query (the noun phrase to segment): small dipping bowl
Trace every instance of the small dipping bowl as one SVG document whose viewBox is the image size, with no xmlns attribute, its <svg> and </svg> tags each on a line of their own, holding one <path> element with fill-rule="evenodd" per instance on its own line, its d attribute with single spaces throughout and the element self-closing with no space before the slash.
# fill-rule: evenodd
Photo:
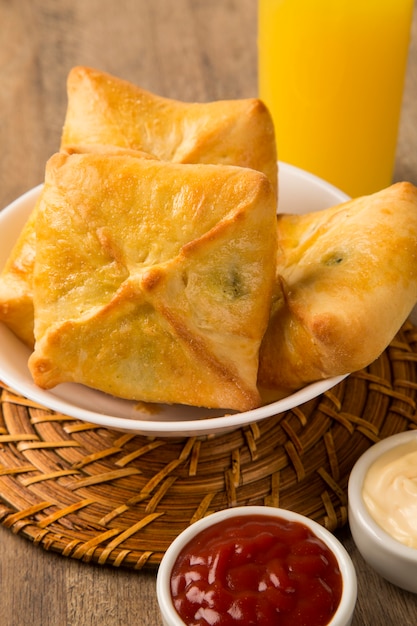
<svg viewBox="0 0 417 626">
<path fill-rule="evenodd" d="M 389 529 L 385 530 L 377 520 L 377 511 L 371 513 L 364 499 L 363 492 L 364 483 L 369 471 L 387 463 L 390 455 L 392 459 L 407 452 L 413 448 L 417 451 L 417 430 L 412 430 L 393 435 L 373 445 L 358 459 L 351 472 L 348 487 L 348 496 L 349 502 L 348 509 L 349 523 L 353 539 L 359 551 L 367 563 L 384 578 L 395 585 L 413 593 L 417 593 L 417 547 L 408 546 L 401 540 L 395 538 Z M 390 495 L 384 490 L 385 502 L 394 508 L 397 506 Z M 409 485 L 415 491 L 417 487 L 417 481 L 413 480 Z M 417 521 L 414 521 L 414 528 L 417 528 Z"/>
<path fill-rule="evenodd" d="M 218 609 L 220 603 L 215 605 L 214 611 L 220 613 L 227 620 L 233 614 L 233 621 L 215 621 L 218 617 L 208 609 L 207 620 L 201 624 L 245 624 L 245 614 L 239 616 L 239 610 L 245 607 L 246 596 L 255 597 L 255 602 L 259 607 L 257 593 L 260 599 L 266 584 L 258 582 L 260 573 L 262 580 L 274 581 L 275 574 L 271 572 L 271 568 L 280 575 L 281 559 L 278 539 L 268 537 L 264 524 L 272 523 L 273 528 L 278 522 L 286 528 L 294 529 L 288 542 L 303 548 L 297 548 L 295 559 L 299 558 L 300 575 L 307 587 L 311 584 L 328 598 L 328 586 L 316 577 L 310 584 L 311 578 L 318 575 L 309 571 L 313 564 L 322 559 L 326 563 L 334 563 L 334 569 L 340 572 L 337 576 L 340 593 L 340 600 L 329 621 L 325 622 L 326 626 L 347 626 L 351 623 L 357 599 L 357 582 L 355 570 L 347 551 L 334 535 L 319 524 L 304 516 L 288 510 L 264 506 L 241 506 L 220 511 L 204 517 L 187 528 L 172 542 L 161 561 L 157 577 L 157 597 L 164 626 L 187 626 L 198 621 L 183 621 L 174 605 L 171 584 L 178 585 L 178 580 L 173 575 L 181 561 L 180 557 L 190 549 L 195 556 L 209 553 L 213 541 L 225 538 L 231 545 L 223 558 L 217 559 L 210 571 L 222 571 L 222 580 L 233 580 L 233 584 L 226 591 L 226 608 Z M 256 567 L 249 556 L 241 568 L 236 567 L 235 556 L 256 551 L 265 554 L 276 541 L 275 566 L 265 567 L 265 579 L 259 569 L 259 561 Z M 264 626 L 275 623 L 277 615 L 275 611 L 275 618 L 249 622 Z M 231 587 L 236 592 L 238 609 L 228 596 Z M 307 549 L 303 547 L 300 532 L 308 533 Z M 259 524 L 257 530 L 249 537 L 247 528 L 255 528 L 251 524 Z M 305 600 L 308 594 L 298 587 L 297 594 Z M 285 598 L 285 592 L 279 589 L 280 583 L 275 579 L 274 585 Z M 323 551 L 331 554 L 328 559 L 318 555 Z M 249 585 L 253 589 L 246 594 Z M 198 587 L 192 593 L 199 593 Z M 196 608 L 201 605 L 198 600 Z M 190 571 L 189 565 L 185 570 Z M 277 590 L 269 589 L 273 593 Z"/>
</svg>

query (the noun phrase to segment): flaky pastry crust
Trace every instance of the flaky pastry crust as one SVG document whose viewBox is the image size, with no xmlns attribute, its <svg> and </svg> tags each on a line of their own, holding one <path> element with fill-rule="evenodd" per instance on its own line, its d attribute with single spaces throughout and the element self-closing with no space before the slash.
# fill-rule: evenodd
<svg viewBox="0 0 417 626">
<path fill-rule="evenodd" d="M 39 204 L 36 221 L 36 254 L 34 274 L 35 349 L 28 362 L 35 384 L 47 389 L 66 381 L 78 382 L 119 397 L 154 402 L 177 403 L 242 410 L 255 408 L 261 401 L 256 385 L 259 347 L 268 321 L 276 255 L 276 215 L 275 194 L 266 176 L 253 170 L 231 166 L 169 164 L 132 155 L 59 153 L 48 161 L 44 189 Z"/>
<path fill-rule="evenodd" d="M 61 152 L 106 152 L 114 154 L 119 149 L 140 151 L 143 158 L 156 158 L 181 163 L 226 164 L 253 168 L 266 174 L 277 194 L 277 159 L 273 124 L 268 109 L 257 99 L 228 100 L 208 103 L 185 103 L 155 95 L 129 82 L 92 68 L 76 67 L 69 72 L 67 83 L 67 110 L 61 138 Z M 20 236 L 0 277 L 0 319 L 22 340 L 30 347 L 34 346 L 32 278 L 35 251 L 34 212 Z"/>
<path fill-rule="evenodd" d="M 313 381 L 356 371 L 368 365 L 378 357 L 392 340 L 410 313 L 417 300 L 417 189 L 411 183 L 398 183 L 375 194 L 355 199 L 329 209 L 302 215 L 278 215 L 278 241 L 277 272 L 269 325 L 263 340 L 260 353 L 259 384 L 270 396 L 283 396 Z"/>
<path fill-rule="evenodd" d="M 271 116 L 266 106 L 257 98 L 222 100 L 205 103 L 188 103 L 156 95 L 130 82 L 93 68 L 78 66 L 70 71 L 67 81 L 68 104 L 61 142 L 61 149 L 74 144 L 107 144 L 136 149 L 153 154 L 162 160 L 180 163 L 215 163 L 252 168 L 262 172 L 268 177 L 275 190 L 277 186 L 277 157 L 274 128 Z"/>
</svg>

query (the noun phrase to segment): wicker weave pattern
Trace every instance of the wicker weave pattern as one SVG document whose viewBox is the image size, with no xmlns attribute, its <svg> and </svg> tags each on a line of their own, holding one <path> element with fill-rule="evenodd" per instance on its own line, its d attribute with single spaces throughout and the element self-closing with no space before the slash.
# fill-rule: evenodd
<svg viewBox="0 0 417 626">
<path fill-rule="evenodd" d="M 417 329 L 407 322 L 389 348 L 368 368 L 350 376 L 331 391 L 295 409 L 225 435 L 204 438 L 162 439 L 126 434 L 97 427 L 45 409 L 15 394 L 7 387 L 2 388 L 0 422 L 0 521 L 6 527 L 48 550 L 88 562 L 139 569 L 156 567 L 170 542 L 190 523 L 221 508 L 252 504 L 279 506 L 303 513 L 332 530 L 345 524 L 347 517 L 347 482 L 353 463 L 373 443 L 392 434 L 417 427 L 416 399 L 417 393 Z"/>
</svg>

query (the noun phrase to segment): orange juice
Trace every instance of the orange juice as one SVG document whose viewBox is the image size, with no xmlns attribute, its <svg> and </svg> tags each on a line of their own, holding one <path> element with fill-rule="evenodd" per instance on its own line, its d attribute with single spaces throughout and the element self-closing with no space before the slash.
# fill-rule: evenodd
<svg viewBox="0 0 417 626">
<path fill-rule="evenodd" d="M 393 171 L 414 0 L 259 0 L 258 29 L 259 64 L 259 94 L 271 111 L 275 125 L 279 159 L 317 174 L 353 197 L 377 191 L 391 184 Z"/>
</svg>

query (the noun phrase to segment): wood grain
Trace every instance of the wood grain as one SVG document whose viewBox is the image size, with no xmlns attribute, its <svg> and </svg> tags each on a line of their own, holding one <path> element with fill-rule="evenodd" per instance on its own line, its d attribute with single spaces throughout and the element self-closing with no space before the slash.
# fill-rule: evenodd
<svg viewBox="0 0 417 626">
<path fill-rule="evenodd" d="M 254 96 L 257 92 L 256 0 L 80 0 L 0 0 L 0 207 L 4 206 L 25 191 L 42 181 L 45 161 L 58 147 L 66 104 L 65 80 L 70 67 L 79 64 L 90 65 L 128 79 L 159 94 L 188 101 Z M 155 626 L 160 623 L 155 594 L 155 574 L 127 571 L 81 563 L 45 551 L 0 526 L 0 623 L 5 626 L 96 626 Z M 353 626 L 414 626 L 417 622 L 417 596 L 403 592 L 382 580 L 363 562 L 345 528 L 339 534 L 352 556 L 358 572 L 359 596 Z M 417 14 L 415 10 L 412 39 L 396 161 L 395 180 L 407 179 L 417 185 Z"/>
</svg>

